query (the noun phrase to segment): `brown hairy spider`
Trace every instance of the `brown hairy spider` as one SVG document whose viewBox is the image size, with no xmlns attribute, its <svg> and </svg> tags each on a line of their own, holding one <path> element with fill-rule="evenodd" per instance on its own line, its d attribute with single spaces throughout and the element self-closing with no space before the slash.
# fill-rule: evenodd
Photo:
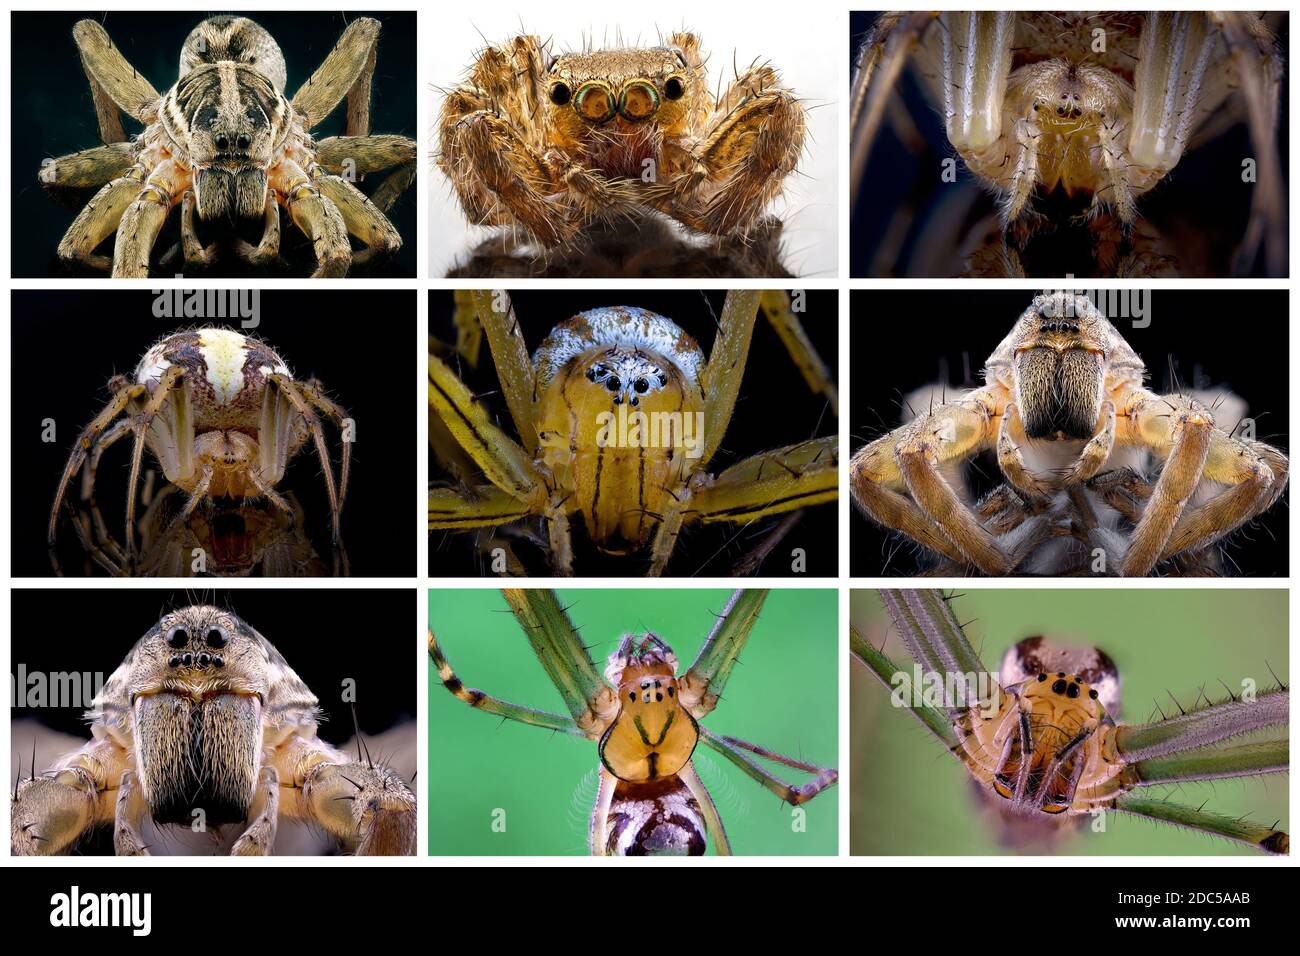
<svg viewBox="0 0 1300 956">
<path fill-rule="evenodd" d="M 1197 553 L 1268 509 L 1282 493 L 1288 476 L 1288 458 L 1265 442 L 1239 438 L 1218 427 L 1210 411 L 1187 394 L 1158 395 L 1144 388 L 1145 364 L 1086 296 L 1058 291 L 1036 297 L 986 363 L 984 386 L 941 405 L 857 451 L 849 465 L 853 501 L 871 518 L 943 557 L 961 574 L 970 570 L 991 575 L 1015 573 L 1044 543 L 1076 532 L 1061 524 L 1084 520 L 1083 539 L 1107 556 L 1104 566 L 1126 576 L 1144 576 L 1177 556 Z M 984 450 L 994 450 L 1005 483 L 973 512 L 950 483 L 953 469 Z M 1135 454 L 1148 453 L 1164 461 L 1158 479 L 1149 483 L 1130 466 Z M 1106 523 L 1115 513 L 1134 526 L 1126 539 Z"/>
<path fill-rule="evenodd" d="M 79 435 L 60 478 L 48 524 L 48 544 L 55 544 L 61 508 L 73 477 L 84 468 L 81 498 L 91 501 L 100 457 L 115 442 L 130 434 L 133 444 L 126 506 L 124 567 L 135 556 L 136 506 L 144 448 L 151 449 L 168 481 L 189 494 L 178 520 L 186 519 L 208 498 L 264 498 L 282 513 L 293 514 L 288 502 L 276 489 L 291 459 L 311 441 L 316 450 L 330 502 L 333 538 L 338 543 L 340 516 L 348 485 L 351 458 L 350 421 L 342 407 L 328 398 L 318 380 L 296 381 L 282 358 L 268 344 L 226 328 L 202 328 L 168 335 L 144 355 L 131 378 L 116 376 L 108 383 L 114 397 Z M 329 418 L 342 433 L 341 468 L 336 484 L 318 412 Z"/>
<path fill-rule="evenodd" d="M 113 823 L 115 855 L 150 855 L 139 832 L 146 813 L 159 825 L 194 826 L 199 810 L 205 827 L 242 826 L 231 855 L 270 855 L 280 819 L 302 820 L 320 827 L 358 855 L 410 855 L 415 846 L 416 796 L 396 772 L 366 757 L 354 760 L 317 736 L 320 702 L 271 643 L 234 613 L 198 604 L 164 615 L 137 643 L 104 685 L 88 713 L 93 738 L 43 772 L 16 784 L 11 813 L 11 850 L 16 857 L 68 853 L 97 826 Z"/>
<path fill-rule="evenodd" d="M 528 35 L 479 53 L 464 83 L 448 93 L 440 111 L 440 164 L 472 223 L 510 227 L 544 248 L 572 243 L 590 225 L 662 213 L 696 233 L 723 237 L 751 230 L 796 166 L 805 138 L 805 110 L 769 64 L 755 65 L 740 73 L 716 100 L 711 92 L 698 36 L 674 32 L 662 46 L 551 54 L 548 43 Z"/>
<path fill-rule="evenodd" d="M 1272 30 L 1259 15 L 1243 12 L 1054 13 L 1047 12 L 882 13 L 862 47 L 851 93 L 853 201 L 864 182 L 865 164 L 908 56 L 915 56 L 916 76 L 942 114 L 947 139 L 973 174 L 999 197 L 1003 228 L 1030 235 L 1046 223 L 1032 201 L 1057 191 L 1090 200 L 1083 218 L 1094 222 L 1104 211 L 1113 213 L 1128 234 L 1138 221 L 1136 200 L 1163 179 L 1201 135 L 1221 131 L 1233 117 L 1224 108 L 1234 89 L 1244 101 L 1258 172 L 1250 225 L 1239 253 L 1248 265 L 1263 243 L 1271 275 L 1285 275 L 1286 234 L 1282 172 L 1276 141 L 1283 64 Z"/>
<path fill-rule="evenodd" d="M 39 180 L 48 187 L 98 188 L 59 243 L 58 256 L 125 277 L 148 277 L 154 242 L 174 206 L 181 205 L 181 243 L 186 265 L 208 265 L 218 256 L 218 245 L 203 246 L 194 220 L 263 221 L 263 235 L 257 247 L 237 239 L 234 252 L 254 266 L 269 263 L 279 257 L 281 205 L 313 244 L 318 277 L 343 277 L 352 264 L 395 252 L 403 241 L 384 213 L 414 179 L 415 142 L 400 136 L 369 136 L 369 101 L 380 23 L 367 17 L 352 22 L 325 61 L 290 100 L 285 98 L 286 66 L 279 46 L 263 28 L 247 18 L 219 16 L 201 22 L 181 47 L 179 80 L 162 96 L 125 59 L 98 23 L 83 19 L 72 31 L 95 103 L 103 145 L 43 163 Z M 346 135 L 316 142 L 309 133 L 347 97 Z M 352 183 L 355 177 L 394 169 L 369 198 Z M 145 130 L 128 142 L 119 109 L 145 124 Z M 96 254 L 96 249 L 115 232 L 112 257 Z M 367 248 L 354 254 L 349 236 L 360 238 Z"/>
</svg>

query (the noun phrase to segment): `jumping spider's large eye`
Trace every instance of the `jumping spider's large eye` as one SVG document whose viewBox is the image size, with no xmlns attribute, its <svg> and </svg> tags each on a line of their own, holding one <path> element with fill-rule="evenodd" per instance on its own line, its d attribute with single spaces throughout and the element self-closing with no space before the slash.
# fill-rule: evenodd
<svg viewBox="0 0 1300 956">
<path fill-rule="evenodd" d="M 558 82 L 550 88 L 549 94 L 551 102 L 558 106 L 563 106 L 569 103 L 572 97 L 572 90 L 565 82 Z"/>
<path fill-rule="evenodd" d="M 188 631 L 185 628 L 179 627 L 172 630 L 167 636 L 166 641 L 169 646 L 173 648 L 179 648 L 187 646 L 190 639 Z"/>
<path fill-rule="evenodd" d="M 664 95 L 667 100 L 676 100 L 681 98 L 685 93 L 685 89 L 684 84 L 680 78 L 676 77 L 670 77 L 666 82 L 664 88 Z"/>
</svg>

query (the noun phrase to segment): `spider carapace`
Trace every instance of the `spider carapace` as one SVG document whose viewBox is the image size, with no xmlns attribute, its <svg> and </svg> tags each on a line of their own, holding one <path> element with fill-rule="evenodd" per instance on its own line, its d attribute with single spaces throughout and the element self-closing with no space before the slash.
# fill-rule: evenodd
<svg viewBox="0 0 1300 956">
<path fill-rule="evenodd" d="M 535 364 L 540 399 L 538 441 L 542 457 L 561 487 L 574 488 L 576 505 L 595 544 L 607 553 L 622 554 L 643 548 L 658 526 L 655 515 L 664 513 L 667 494 L 688 478 L 700 460 L 703 400 L 699 375 L 705 356 L 693 339 L 671 320 L 637 307 L 614 307 L 584 312 L 558 325 L 537 350 Z"/>
<path fill-rule="evenodd" d="M 699 729 L 695 720 L 679 701 L 675 656 L 669 647 L 653 634 L 646 634 L 634 650 L 632 637 L 625 637 L 623 646 L 611 660 L 605 675 L 618 687 L 621 711 L 600 740 L 599 753 L 603 766 L 622 781 L 631 784 L 649 783 L 675 776 L 691 757 L 699 738 Z"/>
<path fill-rule="evenodd" d="M 1105 785 L 1116 777 L 1121 765 L 1115 762 L 1111 737 L 1114 725 L 1099 699 L 1099 691 L 1076 674 L 1062 672 L 1044 673 L 1003 689 L 995 712 L 968 711 L 962 730 L 963 758 L 975 776 L 1016 810 L 1060 814 L 1117 792 Z"/>
</svg>

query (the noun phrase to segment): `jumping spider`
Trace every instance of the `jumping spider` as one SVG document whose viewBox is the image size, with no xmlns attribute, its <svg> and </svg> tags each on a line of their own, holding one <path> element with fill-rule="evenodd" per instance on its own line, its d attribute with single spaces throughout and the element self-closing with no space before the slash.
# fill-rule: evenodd
<svg viewBox="0 0 1300 956">
<path fill-rule="evenodd" d="M 202 328 L 168 335 L 144 354 L 131 378 L 115 375 L 108 385 L 114 396 L 78 437 L 61 476 L 49 518 L 48 545 L 55 545 L 62 505 L 73 477 L 83 468 L 82 499 L 91 501 L 100 457 L 113 443 L 130 434 L 133 446 L 126 505 L 124 565 L 130 566 L 135 555 L 136 508 L 144 448 L 150 448 L 166 478 L 190 496 L 176 520 L 186 520 L 206 498 L 266 498 L 278 511 L 292 515 L 289 503 L 275 488 L 284 476 L 289 460 L 311 440 L 318 455 L 330 503 L 333 540 L 338 544 L 340 515 L 347 491 L 351 458 L 350 421 L 342 408 L 327 397 L 319 381 L 295 381 L 283 359 L 266 343 L 226 328 Z M 340 475 L 336 483 L 317 411 L 329 418 L 343 434 Z"/>
<path fill-rule="evenodd" d="M 1101 243 L 1111 213 L 1129 238 L 1138 222 L 1137 199 L 1161 182 L 1207 129 L 1222 131 L 1233 92 L 1243 100 L 1259 177 L 1252 198 L 1251 221 L 1239 253 L 1239 266 L 1249 267 L 1262 244 L 1270 274 L 1285 275 L 1286 231 L 1281 165 L 1276 141 L 1283 63 L 1273 32 L 1261 15 L 1245 12 L 947 12 L 881 13 L 862 47 L 851 92 L 853 202 L 866 184 L 865 166 L 906 60 L 914 55 L 917 78 L 941 113 L 946 138 L 970 171 L 998 197 L 1002 226 L 1022 246 L 1033 234 L 1064 224 L 1036 209 L 1034 204 L 1059 190 L 1067 200 L 1077 196 L 1086 203 L 1076 221 L 1095 229 Z"/>
<path fill-rule="evenodd" d="M 232 855 L 270 855 L 280 820 L 301 820 L 319 827 L 359 855 L 409 855 L 415 851 L 416 796 L 398 774 L 366 757 L 354 760 L 318 737 L 319 701 L 271 643 L 234 613 L 199 604 L 164 615 L 136 644 L 96 697 L 89 713 L 93 738 L 40 774 L 18 782 L 12 801 L 11 852 L 23 856 L 67 853 L 97 826 L 112 822 L 116 855 L 149 855 L 139 832 L 146 813 L 159 825 L 192 825 L 199 810 L 207 827 L 243 826 Z"/>
<path fill-rule="evenodd" d="M 179 80 L 162 96 L 125 59 L 98 22 L 81 20 L 72 31 L 93 94 L 103 145 L 45 162 L 38 175 L 45 186 L 99 189 L 71 225 L 57 248 L 60 258 L 111 272 L 113 277 L 148 277 L 156 239 L 175 205 L 181 205 L 181 244 L 186 265 L 209 265 L 219 256 L 218 244 L 204 246 L 197 233 L 195 215 L 205 223 L 262 220 L 262 237 L 256 246 L 236 238 L 233 251 L 253 265 L 266 265 L 280 256 L 280 206 L 313 243 L 317 277 L 345 276 L 352 264 L 396 252 L 403 240 L 383 213 L 413 181 L 416 143 L 401 136 L 369 135 L 370 94 L 380 23 L 367 17 L 352 22 L 324 62 L 290 100 L 285 97 L 286 65 L 279 47 L 267 31 L 247 18 L 222 16 L 205 19 L 188 36 L 181 50 Z M 309 133 L 347 97 L 346 135 L 315 141 Z M 368 198 L 349 179 L 394 169 Z M 128 142 L 118 110 L 145 124 L 145 130 Z M 115 233 L 112 257 L 95 253 L 99 246 Z M 354 254 L 349 235 L 364 242 L 367 249 Z"/>
<path fill-rule="evenodd" d="M 595 224 L 641 219 L 659 212 L 696 233 L 720 237 L 751 231 L 798 162 L 805 136 L 805 109 L 769 64 L 755 65 L 739 74 L 716 101 L 709 87 L 699 36 L 674 32 L 662 46 L 552 53 L 547 43 L 528 35 L 480 52 L 465 82 L 448 93 L 441 109 L 439 163 L 472 223 L 510 227 L 546 250 L 572 243 Z"/>
<path fill-rule="evenodd" d="M 1105 554 L 1105 568 L 1125 576 L 1146 576 L 1177 557 L 1196 554 L 1270 508 L 1286 487 L 1289 459 L 1269 443 L 1238 437 L 1218 427 L 1210 410 L 1185 394 L 1157 395 L 1142 386 L 1147 369 L 1139 356 L 1086 296 L 1058 291 L 1036 297 L 986 363 L 984 386 L 940 405 L 855 452 L 849 467 L 853 501 L 870 517 L 940 556 L 947 572 L 1003 575 L 1032 568 L 1041 549 L 1066 540 L 1073 535 L 1094 555 Z M 972 510 L 945 475 L 983 451 L 994 451 L 1005 484 Z M 1131 466 L 1134 453 L 1148 453 L 1164 462 L 1157 479 L 1149 482 Z M 1127 536 L 1116 532 L 1120 520 L 1132 526 Z"/>
</svg>

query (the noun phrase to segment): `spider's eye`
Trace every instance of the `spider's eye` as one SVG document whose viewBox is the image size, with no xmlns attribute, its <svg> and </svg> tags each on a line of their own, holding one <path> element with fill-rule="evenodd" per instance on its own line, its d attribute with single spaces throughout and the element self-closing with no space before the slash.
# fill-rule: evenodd
<svg viewBox="0 0 1300 956">
<path fill-rule="evenodd" d="M 1057 679 L 1052 686 L 1053 693 L 1060 694 L 1065 694 L 1067 685 L 1064 679 Z"/>
<path fill-rule="evenodd" d="M 677 77 L 671 77 L 665 82 L 664 93 L 665 98 L 669 100 L 676 100 L 681 98 L 685 93 L 685 86 L 681 79 Z"/>
<path fill-rule="evenodd" d="M 621 380 L 616 376 L 612 376 L 606 380 L 606 386 L 609 391 L 616 392 L 620 390 L 622 386 Z"/>
<path fill-rule="evenodd" d="M 217 628 L 212 628 L 207 632 L 206 639 L 207 646 L 211 648 L 221 648 L 227 645 L 229 639 L 225 633 Z"/>
<path fill-rule="evenodd" d="M 570 87 L 562 81 L 552 86 L 550 90 L 550 96 L 551 102 L 558 106 L 563 106 L 569 103 L 572 97 L 572 92 Z"/>
<path fill-rule="evenodd" d="M 649 390 L 649 382 L 644 378 L 638 378 L 634 383 L 634 389 L 639 393 L 643 394 Z"/>
<path fill-rule="evenodd" d="M 224 151 L 228 149 L 230 145 L 230 141 L 228 137 L 223 134 L 215 137 L 214 144 L 217 150 Z"/>
<path fill-rule="evenodd" d="M 179 648 L 187 646 L 190 638 L 188 632 L 183 628 L 174 628 L 168 635 L 166 640 L 169 646 L 175 648 Z"/>
<path fill-rule="evenodd" d="M 241 134 L 237 139 L 237 147 L 241 150 L 247 150 L 251 144 L 251 140 L 249 136 L 245 134 Z"/>
</svg>

